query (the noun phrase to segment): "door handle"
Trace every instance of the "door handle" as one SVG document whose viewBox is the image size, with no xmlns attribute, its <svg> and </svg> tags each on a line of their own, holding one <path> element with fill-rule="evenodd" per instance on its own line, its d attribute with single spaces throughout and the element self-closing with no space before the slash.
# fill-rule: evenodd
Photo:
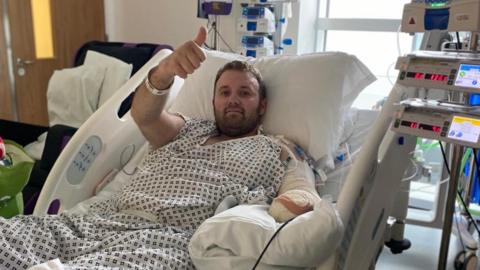
<svg viewBox="0 0 480 270">
<path fill-rule="evenodd" d="M 25 76 L 26 72 L 25 65 L 30 65 L 34 63 L 34 61 L 32 60 L 24 60 L 20 58 L 17 58 L 16 60 L 16 64 L 18 68 L 17 70 L 17 74 L 22 77 Z"/>
<path fill-rule="evenodd" d="M 19 66 L 29 65 L 34 63 L 36 61 L 32 60 L 24 60 L 20 58 L 17 58 L 16 60 L 16 64 Z"/>
</svg>

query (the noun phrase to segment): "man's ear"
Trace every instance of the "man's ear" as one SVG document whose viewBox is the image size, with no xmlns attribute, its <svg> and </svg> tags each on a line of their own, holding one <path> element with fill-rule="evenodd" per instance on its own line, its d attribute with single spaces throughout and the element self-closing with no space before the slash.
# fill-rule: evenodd
<svg viewBox="0 0 480 270">
<path fill-rule="evenodd" d="M 259 112 L 260 116 L 264 116 L 265 113 L 267 108 L 267 100 L 265 99 L 261 99 L 263 100 L 260 100 L 259 108 Z"/>
<path fill-rule="evenodd" d="M 212 102 L 213 107 L 215 108 L 215 99 L 216 91 L 214 87 L 213 91 Z"/>
</svg>

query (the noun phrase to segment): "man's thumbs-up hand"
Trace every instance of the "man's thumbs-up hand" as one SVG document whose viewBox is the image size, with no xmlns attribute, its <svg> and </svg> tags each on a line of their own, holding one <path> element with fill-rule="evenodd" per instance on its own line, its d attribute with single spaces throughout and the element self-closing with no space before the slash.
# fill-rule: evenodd
<svg viewBox="0 0 480 270">
<path fill-rule="evenodd" d="M 205 42 L 207 38 L 207 30 L 202 26 L 198 31 L 195 38 L 192 40 L 188 41 L 179 47 L 170 55 L 162 60 L 155 69 L 151 72 L 149 80 L 157 89 L 167 89 L 172 82 L 175 75 L 185 79 L 190 74 L 200 67 L 201 63 L 206 59 L 206 55 L 201 47 Z"/>
<path fill-rule="evenodd" d="M 207 38 L 207 29 L 206 31 L 205 27 L 200 27 L 194 40 L 193 40 L 198 46 L 202 46 L 205 42 Z"/>
</svg>

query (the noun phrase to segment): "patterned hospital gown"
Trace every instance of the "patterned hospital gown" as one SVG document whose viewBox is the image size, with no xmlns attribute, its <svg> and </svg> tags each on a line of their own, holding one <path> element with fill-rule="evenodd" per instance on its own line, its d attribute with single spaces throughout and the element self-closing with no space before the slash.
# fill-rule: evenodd
<svg viewBox="0 0 480 270">
<path fill-rule="evenodd" d="M 280 186 L 285 169 L 279 158 L 281 149 L 269 136 L 259 135 L 203 146 L 206 139 L 217 134 L 215 125 L 212 121 L 186 119 L 186 123 L 175 140 L 166 146 L 149 152 L 128 184 L 118 193 L 109 199 L 92 205 L 90 213 L 86 215 L 62 214 L 54 216 L 37 217 L 33 216 L 20 216 L 7 220 L 0 218 L 0 269 L 25 269 L 33 265 L 57 258 L 70 269 L 112 268 L 117 269 L 195 269 L 188 255 L 188 243 L 196 228 L 206 219 L 212 216 L 219 203 L 228 195 L 233 195 L 241 203 L 260 203 L 267 202 L 273 198 Z"/>
</svg>

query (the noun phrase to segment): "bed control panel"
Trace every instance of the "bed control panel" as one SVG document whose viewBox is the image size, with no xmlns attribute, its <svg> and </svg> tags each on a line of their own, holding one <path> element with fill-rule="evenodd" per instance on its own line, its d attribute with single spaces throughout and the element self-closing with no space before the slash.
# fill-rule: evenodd
<svg viewBox="0 0 480 270">
<path fill-rule="evenodd" d="M 457 104 L 439 102 L 430 100 L 412 99 L 401 102 L 398 106 L 391 130 L 401 133 L 414 135 L 419 137 L 433 139 L 475 148 L 480 148 L 480 112 L 478 108 L 465 106 Z"/>
<path fill-rule="evenodd" d="M 90 136 L 87 140 L 81 147 L 75 156 L 73 160 L 68 168 L 66 177 L 68 182 L 73 185 L 76 185 L 82 182 L 83 179 L 88 170 L 100 152 L 102 147 L 102 140 L 97 136 Z"/>
</svg>

